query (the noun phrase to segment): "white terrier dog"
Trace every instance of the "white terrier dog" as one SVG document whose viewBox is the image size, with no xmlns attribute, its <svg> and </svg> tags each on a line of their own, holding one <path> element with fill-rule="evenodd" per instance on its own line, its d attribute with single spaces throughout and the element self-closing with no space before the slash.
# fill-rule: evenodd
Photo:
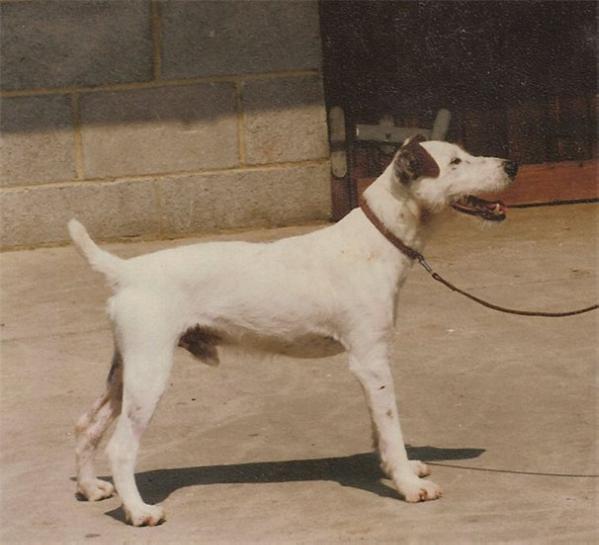
<svg viewBox="0 0 599 545">
<path fill-rule="evenodd" d="M 123 260 L 97 247 L 77 220 L 69 222 L 70 236 L 94 269 L 103 273 L 115 291 L 107 306 L 114 328 L 115 352 L 105 391 L 77 423 L 77 485 L 79 494 L 93 502 L 113 495 L 113 485 L 95 477 L 92 459 L 106 427 L 118 416 L 117 426 L 107 448 L 115 484 L 128 519 L 134 526 L 159 524 L 164 518 L 163 507 L 144 503 L 135 484 L 134 471 L 140 439 L 167 384 L 176 345 L 182 346 L 207 364 L 218 364 L 218 345 L 234 344 L 297 357 L 320 357 L 347 350 L 350 367 L 365 391 L 382 468 L 407 502 L 439 499 L 442 491 L 437 484 L 420 478 L 430 473 L 425 463 L 408 460 L 400 427 L 390 366 L 390 344 L 397 314 L 397 294 L 410 269 L 413 260 L 397 249 L 359 208 L 334 225 L 309 234 L 268 243 L 225 242 L 189 245 Z M 385 228 L 409 247 L 420 251 L 433 215 L 451 204 L 456 210 L 498 221 L 505 217 L 504 206 L 470 196 L 475 193 L 500 191 L 509 185 L 517 173 L 517 164 L 503 159 L 471 156 L 457 145 L 415 137 L 404 144 L 385 171 L 364 193 L 364 201 Z"/>
</svg>

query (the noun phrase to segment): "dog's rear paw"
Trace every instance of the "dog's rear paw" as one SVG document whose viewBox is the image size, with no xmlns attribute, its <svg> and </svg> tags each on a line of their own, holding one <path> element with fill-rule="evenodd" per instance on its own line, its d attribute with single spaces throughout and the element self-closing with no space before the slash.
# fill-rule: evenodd
<svg viewBox="0 0 599 545">
<path fill-rule="evenodd" d="M 77 486 L 77 494 L 79 497 L 88 501 L 97 501 L 108 498 L 114 495 L 114 486 L 109 482 L 99 479 L 88 480 L 79 482 Z"/>
<path fill-rule="evenodd" d="M 432 481 L 421 479 L 410 480 L 407 482 L 403 482 L 397 486 L 398 490 L 403 496 L 406 502 L 413 503 L 438 499 L 442 496 L 442 491 L 440 487 Z"/>
<path fill-rule="evenodd" d="M 125 508 L 126 518 L 128 522 L 134 526 L 156 526 L 165 521 L 166 517 L 163 508 L 158 505 L 153 505 L 143 504 L 134 510 L 129 510 Z"/>
<path fill-rule="evenodd" d="M 424 477 L 430 475 L 431 471 L 428 465 L 418 460 L 410 460 L 410 465 L 414 473 L 419 477 Z"/>
</svg>

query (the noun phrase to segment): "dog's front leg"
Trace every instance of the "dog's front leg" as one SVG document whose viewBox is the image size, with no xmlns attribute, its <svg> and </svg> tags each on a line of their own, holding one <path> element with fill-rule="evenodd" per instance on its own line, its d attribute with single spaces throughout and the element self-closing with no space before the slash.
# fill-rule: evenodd
<svg viewBox="0 0 599 545">
<path fill-rule="evenodd" d="M 350 369 L 359 380 L 363 388 L 373 423 L 375 436 L 383 470 L 393 481 L 399 493 L 409 502 L 416 502 L 436 499 L 441 496 L 441 488 L 431 481 L 425 480 L 418 477 L 428 474 L 426 466 L 420 462 L 408 460 L 407 454 L 400 426 L 389 362 L 389 349 L 387 341 L 379 341 L 350 351 Z"/>
</svg>

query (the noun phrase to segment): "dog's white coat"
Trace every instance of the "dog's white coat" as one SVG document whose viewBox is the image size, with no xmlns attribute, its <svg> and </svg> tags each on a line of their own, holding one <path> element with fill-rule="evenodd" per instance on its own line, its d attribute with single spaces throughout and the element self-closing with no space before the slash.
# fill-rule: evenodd
<svg viewBox="0 0 599 545">
<path fill-rule="evenodd" d="M 107 305 L 115 333 L 115 356 L 106 391 L 78 423 L 78 491 L 92 501 L 112 495 L 112 485 L 96 478 L 91 460 L 102 435 L 114 417 L 119 416 L 116 429 L 108 447 L 116 487 L 128 518 L 134 525 L 157 524 L 165 517 L 161 507 L 144 504 L 134 482 L 134 467 L 140 439 L 167 384 L 173 353 L 183 332 L 195 326 L 210 333 L 212 340 L 301 357 L 316 357 L 344 350 L 349 353 L 349 366 L 364 388 L 383 468 L 407 502 L 436 499 L 442 493 L 435 483 L 419 478 L 429 473 L 424 463 L 408 461 L 399 423 L 389 362 L 390 342 L 396 317 L 398 292 L 412 263 L 378 232 L 359 208 L 354 210 L 337 224 L 309 234 L 268 243 L 224 242 L 185 246 L 123 260 L 95 246 L 82 225 L 72 219 L 69 225 L 71 236 L 94 269 L 104 273 L 116 292 Z M 423 146 L 440 167 L 438 178 L 419 178 L 406 185 L 395 178 L 393 162 L 365 193 L 365 198 L 382 222 L 406 244 L 421 251 L 432 216 L 461 195 L 503 190 L 510 181 L 502 159 L 471 156 L 457 146 L 442 142 L 423 142 Z"/>
</svg>

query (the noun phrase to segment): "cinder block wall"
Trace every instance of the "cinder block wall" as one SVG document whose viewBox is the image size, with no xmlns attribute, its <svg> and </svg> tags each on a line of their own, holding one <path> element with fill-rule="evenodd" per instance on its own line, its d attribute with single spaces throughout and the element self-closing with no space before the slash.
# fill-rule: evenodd
<svg viewBox="0 0 599 545">
<path fill-rule="evenodd" d="M 77 0 L 43 1 L 5 0 L 1 1 L 0 114 L 2 135 L 0 208 L 3 248 L 60 243 L 67 239 L 65 224 L 73 215 L 81 219 L 97 239 L 141 236 L 170 237 L 229 228 L 293 224 L 329 218 L 331 208 L 326 121 L 320 69 L 321 59 L 318 12 L 316 1 L 223 1 Z"/>
</svg>

